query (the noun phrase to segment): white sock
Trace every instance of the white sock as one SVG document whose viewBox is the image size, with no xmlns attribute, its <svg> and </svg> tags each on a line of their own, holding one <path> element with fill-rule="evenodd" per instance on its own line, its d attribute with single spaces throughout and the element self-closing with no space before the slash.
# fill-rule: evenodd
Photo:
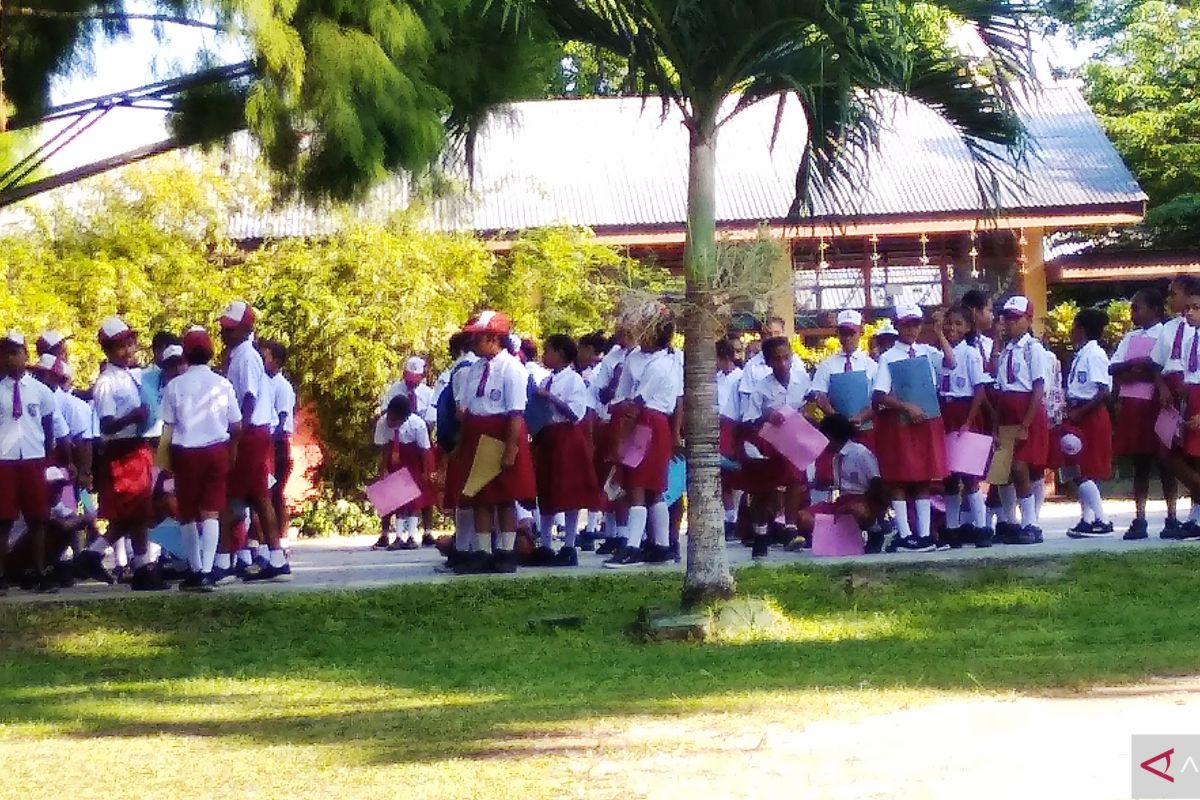
<svg viewBox="0 0 1200 800">
<path fill-rule="evenodd" d="M 1189 516 L 1189 521 L 1197 523 L 1200 523 L 1200 502 L 1193 500 Z"/>
<path fill-rule="evenodd" d="M 620 539 L 624 539 L 628 541 L 628 520 L 626 526 L 619 526 L 614 528 L 615 532 L 615 538 Z"/>
<path fill-rule="evenodd" d="M 984 526 L 990 529 L 994 529 L 998 517 L 999 517 L 1001 509 L 996 506 L 987 506 L 985 497 L 984 518 Z"/>
<path fill-rule="evenodd" d="M 1035 517 L 1040 519 L 1040 512 L 1044 503 L 1045 493 L 1045 484 L 1044 477 L 1039 471 L 1038 474 L 1031 476 L 1032 495 L 1035 502 Z"/>
<path fill-rule="evenodd" d="M 416 516 L 409 516 L 404 519 L 404 528 L 410 540 L 414 542 L 418 541 L 418 535 L 420 522 L 420 518 Z"/>
<path fill-rule="evenodd" d="M 219 521 L 215 519 L 206 519 L 201 521 L 199 530 L 201 555 L 201 573 L 208 573 L 212 571 L 219 542 Z"/>
<path fill-rule="evenodd" d="M 242 549 L 237 552 L 238 561 L 244 564 L 250 564 L 252 561 L 252 556 L 251 551 L 248 549 Z"/>
<path fill-rule="evenodd" d="M 1081 506 L 1091 511 L 1095 520 L 1102 523 L 1106 521 L 1104 516 L 1102 496 L 1098 487 L 1095 481 L 1089 479 L 1081 482 L 1078 492 Z"/>
<path fill-rule="evenodd" d="M 602 516 L 601 512 L 588 510 L 587 514 L 586 531 L 590 534 L 595 534 L 598 530 Z"/>
<path fill-rule="evenodd" d="M 1002 506 L 1003 514 L 1003 521 L 1012 524 L 1018 523 L 1017 512 L 1017 499 L 1015 487 L 1011 484 L 1000 486 L 998 490 Z"/>
<path fill-rule="evenodd" d="M 516 531 L 510 531 L 508 532 L 501 532 L 499 537 L 500 549 L 510 552 L 514 551 L 516 538 Z"/>
<path fill-rule="evenodd" d="M 102 554 L 106 553 L 111 546 L 110 542 L 103 536 L 97 536 L 95 540 L 89 545 L 87 549 L 92 552 L 97 552 Z"/>
<path fill-rule="evenodd" d="M 580 520 L 583 513 L 581 510 L 568 510 L 564 516 L 564 523 L 565 531 L 564 546 L 572 548 L 576 546 L 577 539 Z"/>
<path fill-rule="evenodd" d="M 282 550 L 270 550 L 268 547 L 268 557 L 270 566 L 277 568 L 282 567 L 287 563 L 286 556 Z"/>
<path fill-rule="evenodd" d="M 967 496 L 967 500 L 970 513 L 971 523 L 974 527 L 981 528 L 985 527 L 987 522 L 986 517 L 986 512 L 985 495 L 981 490 L 977 490 L 973 493 Z"/>
<path fill-rule="evenodd" d="M 618 531 L 618 526 L 615 513 L 609 512 L 604 514 L 604 528 L 606 537 L 616 537 L 621 535 Z"/>
<path fill-rule="evenodd" d="M 737 515 L 741 505 L 741 500 L 744 494 L 743 490 L 735 489 L 732 494 L 732 499 L 735 516 L 735 521 L 738 519 Z"/>
<path fill-rule="evenodd" d="M 540 546 L 548 548 L 552 547 L 554 526 L 555 522 L 555 515 L 551 514 L 540 514 Z"/>
<path fill-rule="evenodd" d="M 670 518 L 668 505 L 661 500 L 649 507 L 649 527 L 652 540 L 657 547 L 669 547 Z"/>
<path fill-rule="evenodd" d="M 1021 517 L 1022 526 L 1038 526 L 1038 519 L 1036 511 L 1036 502 L 1034 496 L 1032 495 L 1020 498 L 1019 501 Z"/>
<path fill-rule="evenodd" d="M 454 514 L 455 522 L 455 535 L 454 545 L 456 550 L 460 552 L 470 551 L 474 542 L 474 518 L 473 511 L 469 509 L 456 509 Z"/>
<path fill-rule="evenodd" d="M 215 557 L 214 568 L 225 570 L 231 569 L 232 565 L 232 555 L 228 553 L 217 553 Z"/>
<path fill-rule="evenodd" d="M 271 551 L 268 545 L 264 544 L 260 544 L 255 551 L 255 558 L 269 560 Z"/>
<path fill-rule="evenodd" d="M 181 523 L 180 528 L 183 548 L 190 570 L 195 573 L 201 572 L 202 566 L 202 560 L 198 526 L 195 522 Z"/>
<path fill-rule="evenodd" d="M 133 561 L 133 565 L 135 569 L 140 569 L 152 563 L 152 560 L 148 552 L 146 554 L 140 555 L 135 554 Z"/>
<path fill-rule="evenodd" d="M 124 568 L 129 565 L 129 540 L 125 537 L 119 537 L 113 544 L 114 555 L 116 566 Z"/>
<path fill-rule="evenodd" d="M 915 499 L 914 504 L 917 527 L 916 535 L 920 538 L 927 538 L 931 536 L 931 501 L 928 497 Z"/>
<path fill-rule="evenodd" d="M 945 510 L 945 527 L 948 529 L 956 529 L 962 525 L 961 516 L 961 511 L 962 503 L 961 496 L 958 492 L 950 493 L 944 495 Z"/>
<path fill-rule="evenodd" d="M 753 526 L 753 531 L 755 536 L 766 536 L 768 532 L 768 525 L 759 525 L 757 524 Z"/>
<path fill-rule="evenodd" d="M 482 552 L 491 553 L 492 551 L 492 538 L 490 532 L 488 533 L 479 533 L 475 534 L 475 549 Z"/>
<path fill-rule="evenodd" d="M 648 511 L 645 506 L 631 506 L 629 512 L 626 537 L 628 546 L 633 547 L 640 547 L 642 539 L 644 535 L 647 523 Z"/>
<path fill-rule="evenodd" d="M 559 512 L 554 515 L 553 522 L 556 526 L 561 526 L 565 527 L 565 515 L 563 512 Z"/>
<path fill-rule="evenodd" d="M 911 538 L 913 534 L 909 522 L 907 504 L 906 500 L 893 500 L 891 504 L 895 517 L 898 535 L 904 539 Z"/>
<path fill-rule="evenodd" d="M 724 515 L 724 521 L 727 523 L 736 523 L 736 508 L 725 510 Z"/>
</svg>

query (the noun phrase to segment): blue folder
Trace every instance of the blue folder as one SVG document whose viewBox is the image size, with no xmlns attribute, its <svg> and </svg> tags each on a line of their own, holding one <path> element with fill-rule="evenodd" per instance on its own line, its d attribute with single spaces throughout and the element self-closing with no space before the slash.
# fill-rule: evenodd
<svg viewBox="0 0 1200 800">
<path fill-rule="evenodd" d="M 940 417 L 940 410 L 929 360 L 925 355 L 888 363 L 892 381 L 892 392 L 899 400 L 916 405 L 921 409 L 927 418 Z"/>
<path fill-rule="evenodd" d="M 670 506 L 683 496 L 686 490 L 686 462 L 683 456 L 676 455 L 671 458 L 668 468 L 668 483 L 666 491 L 663 496 L 663 502 Z"/>
<path fill-rule="evenodd" d="M 847 417 L 852 417 L 867 409 L 869 402 L 870 388 L 868 384 L 866 371 L 853 371 L 831 374 L 829 381 L 829 403 L 837 413 Z"/>
</svg>

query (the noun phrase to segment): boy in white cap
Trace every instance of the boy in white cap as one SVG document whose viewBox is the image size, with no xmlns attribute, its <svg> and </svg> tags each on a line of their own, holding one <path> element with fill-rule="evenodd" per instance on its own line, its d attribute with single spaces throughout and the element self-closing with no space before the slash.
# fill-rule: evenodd
<svg viewBox="0 0 1200 800">
<path fill-rule="evenodd" d="M 35 564 L 40 584 L 51 585 L 53 579 L 45 572 L 44 546 L 45 524 L 50 506 L 45 474 L 46 460 L 53 448 L 55 402 L 50 390 L 26 372 L 28 353 L 24 336 L 11 330 L 0 341 L 0 593 L 5 592 L 4 563 L 9 534 L 18 517 L 23 517 L 34 542 L 38 559 Z"/>
<path fill-rule="evenodd" d="M 226 503 L 231 450 L 236 450 L 241 430 L 242 412 L 231 382 L 212 371 L 208 365 L 214 354 L 210 336 L 203 327 L 193 327 L 184 334 L 182 347 L 188 367 L 183 373 L 169 382 L 165 388 L 162 401 L 162 421 L 171 430 L 170 466 L 175 479 L 178 518 L 190 572 L 179 588 L 185 591 L 211 591 L 215 583 L 213 571 L 220 535 L 219 516 Z"/>
<path fill-rule="evenodd" d="M 167 589 L 148 550 L 148 526 L 153 516 L 153 451 L 143 435 L 149 415 L 133 365 L 133 359 L 137 348 L 136 335 L 122 319 L 113 315 L 102 322 L 97 338 L 108 362 L 93 387 L 93 404 L 99 420 L 104 452 L 98 481 L 100 492 L 100 515 L 109 522 L 107 535 L 98 539 L 84 555 L 85 573 L 104 581 L 106 573 L 99 562 L 107 543 L 128 535 L 134 550 L 134 573 L 130 588 L 140 591 Z"/>
<path fill-rule="evenodd" d="M 408 395 L 412 412 L 428 422 L 431 406 L 434 400 L 433 389 L 425 381 L 426 361 L 418 356 L 412 356 L 406 360 L 403 377 L 388 387 L 381 398 L 376 414 L 383 415 L 386 411 L 387 407 L 392 398 L 402 393 Z"/>
<path fill-rule="evenodd" d="M 71 335 L 58 330 L 51 329 L 41 332 L 35 344 L 35 349 L 38 356 L 50 355 L 59 360 L 65 362 L 68 356 L 67 349 L 67 343 Z"/>
<path fill-rule="evenodd" d="M 287 349 L 283 344 L 273 341 L 263 341 L 260 347 L 265 369 L 271 380 L 275 406 L 276 421 L 273 425 L 272 432 L 274 451 L 274 473 L 275 482 L 271 489 L 272 501 L 282 542 L 287 536 L 290 525 L 285 497 L 285 490 L 294 465 L 291 448 L 291 440 L 295 430 L 296 393 L 294 388 L 282 370 L 287 358 Z"/>
<path fill-rule="evenodd" d="M 226 375 L 233 387 L 240 406 L 243 427 L 228 480 L 228 504 L 222 519 L 222 539 L 213 573 L 215 583 L 223 581 L 229 573 L 235 522 L 232 503 L 246 503 L 257 514 L 261 531 L 267 542 L 268 560 L 264 563 L 261 558 L 247 565 L 250 555 L 248 549 L 239 553 L 239 568 L 244 581 L 286 581 L 291 579 L 290 565 L 280 545 L 279 531 L 268 485 L 273 466 L 272 426 L 277 422 L 272 386 L 261 356 L 251 339 L 257 319 L 249 303 L 239 300 L 231 302 L 219 319 L 222 340 L 227 350 L 228 365 Z"/>
</svg>

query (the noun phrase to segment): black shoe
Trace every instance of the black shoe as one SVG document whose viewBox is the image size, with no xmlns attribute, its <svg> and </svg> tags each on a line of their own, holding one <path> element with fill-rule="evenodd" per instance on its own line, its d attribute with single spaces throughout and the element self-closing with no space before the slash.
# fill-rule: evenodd
<svg viewBox="0 0 1200 800">
<path fill-rule="evenodd" d="M 932 552 L 938 548 L 932 537 L 918 537 L 914 535 L 907 537 L 899 538 L 894 541 L 896 551 L 919 552 Z"/>
<path fill-rule="evenodd" d="M 1172 540 L 1179 539 L 1183 526 L 1176 517 L 1169 517 L 1165 520 L 1163 529 L 1160 533 L 1160 539 Z"/>
<path fill-rule="evenodd" d="M 414 539 L 405 540 L 398 549 L 402 551 L 412 551 L 421 549 L 421 545 Z"/>
<path fill-rule="evenodd" d="M 1148 524 L 1146 519 L 1142 518 L 1135 518 L 1131 523 L 1128 529 L 1122 537 L 1124 541 L 1133 541 L 1144 540 L 1148 538 Z"/>
<path fill-rule="evenodd" d="M 397 534 L 397 538 L 383 548 L 373 547 L 373 549 L 383 549 L 389 552 L 400 552 L 408 548 L 405 547 L 406 541 L 403 536 Z"/>
<path fill-rule="evenodd" d="M 601 566 L 607 569 L 618 569 L 635 566 L 643 563 L 643 556 L 641 548 L 636 547 L 624 546 Z"/>
<path fill-rule="evenodd" d="M 1011 544 L 1018 545 L 1031 545 L 1043 543 L 1043 535 L 1041 529 L 1035 526 L 1028 525 L 1019 529 L 1017 533 L 1012 537 Z"/>
<path fill-rule="evenodd" d="M 725 521 L 724 524 L 724 536 L 726 542 L 732 542 L 737 541 L 738 537 L 737 532 L 737 522 Z"/>
<path fill-rule="evenodd" d="M 878 554 L 882 553 L 884 544 L 885 534 L 881 528 L 874 527 L 869 529 L 868 528 L 864 553 L 869 554 Z"/>
<path fill-rule="evenodd" d="M 90 550 L 84 550 L 77 555 L 74 560 L 74 565 L 78 578 L 85 580 L 95 580 L 110 585 L 116 582 L 115 576 L 106 569 L 103 563 L 103 554 Z"/>
<path fill-rule="evenodd" d="M 49 568 L 38 578 L 33 589 L 34 592 L 40 594 L 51 594 L 56 593 L 61 589 L 55 577 L 53 569 Z"/>
<path fill-rule="evenodd" d="M 681 563 L 681 555 L 678 542 L 675 542 L 669 546 L 668 553 L 670 560 L 676 563 Z"/>
<path fill-rule="evenodd" d="M 974 540 L 974 544 L 976 548 L 988 548 L 992 547 L 993 541 L 993 531 L 987 527 L 973 528 Z"/>
<path fill-rule="evenodd" d="M 764 535 L 755 535 L 752 546 L 751 558 L 755 560 L 761 560 L 769 557 L 769 550 L 772 539 L 770 534 Z"/>
<path fill-rule="evenodd" d="M 609 536 L 600 546 L 595 549 L 596 555 L 612 555 L 616 553 L 618 549 L 625 546 L 626 542 L 624 537 Z"/>
<path fill-rule="evenodd" d="M 290 568 L 290 564 L 285 562 L 282 566 L 276 567 L 269 564 L 252 573 L 248 573 L 241 578 L 245 582 L 288 582 L 292 580 L 292 573 Z"/>
<path fill-rule="evenodd" d="M 576 548 L 564 546 L 555 554 L 552 566 L 561 567 L 573 567 L 578 566 L 578 556 Z"/>
<path fill-rule="evenodd" d="M 995 531 L 993 542 L 999 544 L 1014 544 L 1017 537 L 1020 531 L 1020 527 L 1012 523 L 1004 522 L 996 522 Z"/>
<path fill-rule="evenodd" d="M 788 530 L 785 524 L 774 521 L 768 524 L 768 536 L 770 544 L 785 545 L 794 537 L 788 537 Z"/>
<path fill-rule="evenodd" d="M 421 547 L 432 547 L 436 546 L 436 538 L 429 532 L 424 532 L 421 541 Z"/>
<path fill-rule="evenodd" d="M 1075 525 L 1068 529 L 1067 533 L 1070 538 L 1081 538 L 1076 536 L 1072 536 L 1073 533 L 1084 534 L 1090 531 L 1093 523 L 1087 522 L 1081 518 Z"/>
<path fill-rule="evenodd" d="M 63 561 L 59 560 L 52 568 L 54 579 L 60 588 L 72 588 L 76 582 L 75 566 L 73 561 Z"/>
<path fill-rule="evenodd" d="M 391 545 L 389 542 L 387 533 L 381 533 L 379 537 L 371 547 L 372 550 L 386 550 L 391 549 Z"/>
<path fill-rule="evenodd" d="M 962 545 L 961 536 L 962 538 L 963 527 L 950 528 L 944 527 L 939 530 L 937 542 L 939 550 L 944 549 L 959 549 Z"/>
<path fill-rule="evenodd" d="M 501 574 L 516 573 L 518 566 L 517 560 L 514 551 L 498 549 L 493 552 L 490 561 L 490 572 Z"/>
<path fill-rule="evenodd" d="M 131 584 L 136 570 L 130 565 L 120 566 L 115 567 L 112 573 L 117 584 L 127 585 Z"/>
<path fill-rule="evenodd" d="M 170 588 L 162 579 L 155 565 L 148 565 L 143 567 L 134 569 L 130 584 L 132 591 L 162 591 Z"/>
<path fill-rule="evenodd" d="M 487 573 L 491 571 L 491 553 L 480 551 L 469 551 L 458 555 L 452 567 L 455 574 L 462 575 Z"/>
<path fill-rule="evenodd" d="M 670 546 L 661 546 L 654 544 L 649 544 L 641 549 L 641 554 L 643 563 L 650 564 L 659 564 L 666 563 L 673 560 L 672 552 Z"/>
<path fill-rule="evenodd" d="M 1180 532 L 1177 538 L 1181 540 L 1197 539 L 1200 538 L 1200 524 L 1189 520 L 1181 526 Z"/>
<path fill-rule="evenodd" d="M 181 591 L 199 593 L 209 593 L 213 591 L 215 587 L 211 580 L 211 573 L 207 581 L 205 576 L 199 573 L 192 572 L 179 583 L 178 588 Z"/>
<path fill-rule="evenodd" d="M 552 548 L 545 546 L 538 546 L 530 555 L 526 564 L 531 567 L 548 567 L 555 566 L 556 558 L 556 554 Z"/>
<path fill-rule="evenodd" d="M 596 546 L 595 542 L 598 537 L 594 534 L 590 533 L 584 533 L 577 538 L 577 550 L 585 552 L 593 552 L 596 550 Z"/>
</svg>

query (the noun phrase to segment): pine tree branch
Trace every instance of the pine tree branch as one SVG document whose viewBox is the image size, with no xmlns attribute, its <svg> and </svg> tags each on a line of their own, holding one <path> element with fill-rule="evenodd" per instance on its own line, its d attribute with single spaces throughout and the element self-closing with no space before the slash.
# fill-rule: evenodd
<svg viewBox="0 0 1200 800">
<path fill-rule="evenodd" d="M 2 6 L 0 10 L 0 16 L 49 19 L 96 21 L 148 21 L 159 23 L 201 28 L 216 31 L 226 31 L 221 25 L 191 18 L 165 14 L 144 14 L 113 12 L 79 12 L 42 9 L 18 6 L 14 7 Z"/>
</svg>

